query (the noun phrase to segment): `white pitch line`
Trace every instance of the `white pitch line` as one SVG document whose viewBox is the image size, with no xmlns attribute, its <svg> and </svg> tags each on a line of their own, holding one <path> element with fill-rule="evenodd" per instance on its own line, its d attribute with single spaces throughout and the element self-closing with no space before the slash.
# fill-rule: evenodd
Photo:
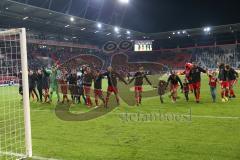
<svg viewBox="0 0 240 160">
<path fill-rule="evenodd" d="M 48 158 L 37 156 L 33 156 L 32 159 L 35 160 L 61 160 L 59 159 L 52 158 Z"/>
<path fill-rule="evenodd" d="M 23 157 L 15 160 L 20 160 L 26 158 L 26 155 L 17 153 L 9 152 L 0 152 L 0 155 L 13 156 L 18 157 Z M 47 158 L 39 156 L 32 156 L 31 158 L 34 160 L 59 160 L 61 159 Z"/>
<path fill-rule="evenodd" d="M 223 116 L 225 117 L 217 116 L 212 116 L 208 115 L 204 116 L 200 115 L 192 115 L 192 117 L 201 118 L 206 118 L 219 119 L 240 119 L 240 117 L 233 117 Z M 189 116 L 189 115 L 188 114 L 188 116 Z"/>
</svg>

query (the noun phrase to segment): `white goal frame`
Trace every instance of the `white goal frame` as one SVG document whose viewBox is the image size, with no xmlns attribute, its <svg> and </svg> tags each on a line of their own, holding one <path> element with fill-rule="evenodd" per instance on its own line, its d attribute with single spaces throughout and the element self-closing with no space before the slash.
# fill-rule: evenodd
<svg viewBox="0 0 240 160">
<path fill-rule="evenodd" d="M 32 157 L 32 145 L 31 128 L 30 109 L 29 92 L 28 73 L 27 51 L 27 49 L 26 28 L 19 28 L 17 29 L 12 29 L 4 31 L 0 31 L 0 35 L 5 35 L 7 36 L 12 34 L 14 35 L 19 34 L 20 38 L 20 43 L 21 61 L 22 78 L 23 94 L 23 101 L 24 119 L 25 139 L 25 146 L 26 152 L 25 150 L 26 157 Z"/>
</svg>

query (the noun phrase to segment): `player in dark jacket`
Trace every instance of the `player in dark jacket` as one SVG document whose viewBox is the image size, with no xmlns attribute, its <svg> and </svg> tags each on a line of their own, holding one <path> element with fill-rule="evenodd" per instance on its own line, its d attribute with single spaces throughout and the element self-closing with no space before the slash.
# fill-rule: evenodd
<svg viewBox="0 0 240 160">
<path fill-rule="evenodd" d="M 226 65 L 225 69 L 229 72 L 229 88 L 230 94 L 229 98 L 236 98 L 234 91 L 234 89 L 233 89 L 235 84 L 237 83 L 237 80 L 239 76 L 238 72 L 235 72 L 237 71 L 233 69 L 230 65 Z"/>
<path fill-rule="evenodd" d="M 31 70 L 30 69 L 28 77 L 29 79 L 29 95 L 30 97 L 33 93 L 33 99 L 35 94 L 36 98 L 37 96 L 37 101 L 39 101 L 39 98 L 35 88 L 36 88 L 36 73 L 35 73 Z"/>
<path fill-rule="evenodd" d="M 221 92 L 222 102 L 224 102 L 228 101 L 229 93 L 229 89 L 230 85 L 229 82 L 230 78 L 229 76 L 229 72 L 230 71 L 226 70 L 226 65 L 224 63 L 220 63 L 222 64 L 219 64 L 219 73 L 218 77 L 221 87 Z"/>
<path fill-rule="evenodd" d="M 120 105 L 118 93 L 117 82 L 118 82 L 117 78 L 123 82 L 127 85 L 128 84 L 124 79 L 124 78 L 119 75 L 116 71 L 114 71 L 112 67 L 108 67 L 107 72 L 104 73 L 103 76 L 106 76 L 108 80 L 108 86 L 106 99 L 105 104 L 106 107 L 108 107 L 108 103 L 110 96 L 112 92 L 115 94 L 116 100 L 119 106 L 119 103 Z"/>
<path fill-rule="evenodd" d="M 42 89 L 43 91 L 43 77 L 42 70 L 38 69 L 40 70 L 37 70 L 36 76 L 37 84 L 37 89 L 39 94 L 40 100 L 40 102 L 43 102 L 42 98 L 43 94 Z"/>
<path fill-rule="evenodd" d="M 201 73 L 207 73 L 207 70 L 204 70 L 204 69 L 200 67 L 195 64 L 193 64 L 193 65 L 190 72 L 190 78 L 194 92 L 195 98 L 197 103 L 201 102 L 200 101 L 200 96 L 201 80 Z"/>
<path fill-rule="evenodd" d="M 189 93 L 190 87 L 189 83 L 187 79 L 184 79 L 183 86 L 183 91 L 185 98 L 188 103 L 189 100 Z"/>
<path fill-rule="evenodd" d="M 177 76 L 175 72 L 172 72 L 167 81 L 167 84 L 170 85 L 170 90 L 173 104 L 174 102 L 175 104 L 177 97 L 177 91 L 180 83 L 181 86 L 181 89 L 183 89 L 183 87 L 180 77 L 178 75 Z"/>
<path fill-rule="evenodd" d="M 72 101 L 74 104 L 75 100 L 76 93 L 77 87 L 77 74 L 76 73 L 72 71 L 73 72 L 69 75 L 67 79 L 69 84 L 69 89 L 71 96 Z"/>
<path fill-rule="evenodd" d="M 86 99 L 84 94 L 83 83 L 83 74 L 82 76 L 78 76 L 77 81 L 77 96 L 76 97 L 78 105 L 80 102 L 81 104 L 81 96 L 83 98 L 85 105 L 86 103 Z"/>
<path fill-rule="evenodd" d="M 103 101 L 104 107 L 105 105 L 105 101 L 102 90 L 102 79 L 104 78 L 102 74 L 101 74 L 99 70 L 97 70 L 95 71 L 94 80 L 94 89 L 95 103 L 97 108 L 99 106 L 98 99 L 99 98 Z"/>
<path fill-rule="evenodd" d="M 139 104 L 141 104 L 142 97 L 142 93 L 143 89 L 142 87 L 144 78 L 148 83 L 149 85 L 153 85 L 152 84 L 149 80 L 146 75 L 143 67 L 140 67 L 138 72 L 136 72 L 134 76 L 129 82 L 130 85 L 135 79 L 134 87 L 135 85 L 135 97 L 137 106 L 139 106 Z"/>
<path fill-rule="evenodd" d="M 91 107 L 92 106 L 92 102 L 90 96 L 92 83 L 94 79 L 94 76 L 92 72 L 90 67 L 87 67 L 84 73 L 83 79 L 84 91 L 86 98 L 86 102 L 88 103 L 86 103 L 88 107 Z"/>
</svg>

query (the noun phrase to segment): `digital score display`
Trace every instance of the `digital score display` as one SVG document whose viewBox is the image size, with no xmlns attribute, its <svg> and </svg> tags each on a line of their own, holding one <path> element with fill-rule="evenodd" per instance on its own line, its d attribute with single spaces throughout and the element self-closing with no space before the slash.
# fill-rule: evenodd
<svg viewBox="0 0 240 160">
<path fill-rule="evenodd" d="M 142 41 L 138 40 L 140 41 L 135 41 L 134 47 L 134 51 L 137 52 L 141 52 L 152 51 L 152 45 L 153 41 L 151 40 L 140 40 Z"/>
</svg>

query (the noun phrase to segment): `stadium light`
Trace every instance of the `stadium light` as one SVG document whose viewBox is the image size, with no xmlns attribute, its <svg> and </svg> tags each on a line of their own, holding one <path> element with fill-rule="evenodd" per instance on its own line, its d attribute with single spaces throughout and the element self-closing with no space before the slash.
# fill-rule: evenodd
<svg viewBox="0 0 240 160">
<path fill-rule="evenodd" d="M 128 30 L 127 29 L 126 34 L 130 35 L 132 33 Z"/>
<path fill-rule="evenodd" d="M 114 31 L 117 33 L 119 33 L 119 28 L 118 27 L 114 27 Z"/>
<path fill-rule="evenodd" d="M 182 32 L 178 31 L 177 34 L 180 34 Z"/>
<path fill-rule="evenodd" d="M 74 17 L 70 17 L 70 21 L 73 22 L 75 21 Z"/>
<path fill-rule="evenodd" d="M 24 17 L 23 20 L 25 20 L 29 18 L 30 17 Z"/>
<path fill-rule="evenodd" d="M 128 4 L 129 2 L 129 0 L 118 0 L 120 3 L 124 4 Z"/>
<path fill-rule="evenodd" d="M 102 24 L 101 23 L 97 23 L 97 26 L 100 30 L 102 28 Z"/>
<path fill-rule="evenodd" d="M 186 31 L 184 30 L 181 32 L 184 34 L 186 34 Z"/>
<path fill-rule="evenodd" d="M 173 32 L 173 35 L 175 35 L 175 32 Z"/>
<path fill-rule="evenodd" d="M 210 32 L 211 30 L 211 28 L 210 27 L 206 27 L 202 30 L 204 30 L 204 32 Z"/>
</svg>

